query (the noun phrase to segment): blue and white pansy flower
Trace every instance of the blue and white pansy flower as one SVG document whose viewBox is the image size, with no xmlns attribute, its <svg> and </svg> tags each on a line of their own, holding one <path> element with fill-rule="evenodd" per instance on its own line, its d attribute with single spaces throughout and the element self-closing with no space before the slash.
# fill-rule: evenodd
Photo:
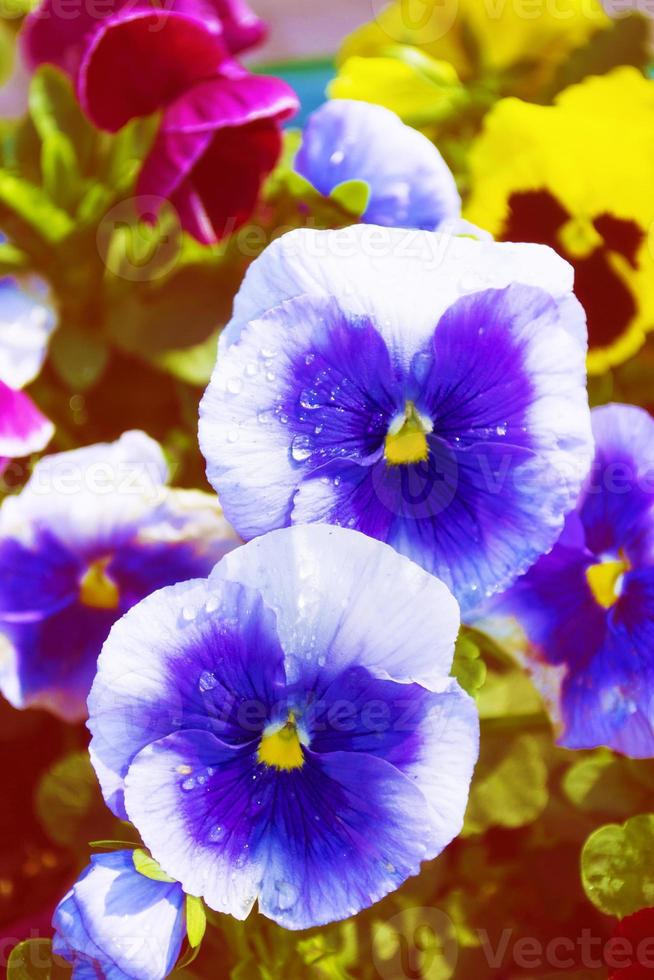
<svg viewBox="0 0 654 980">
<path fill-rule="evenodd" d="M 583 310 L 573 295 L 573 269 L 548 247 L 473 240 L 434 233 L 360 225 L 336 231 L 295 230 L 275 242 L 253 263 L 236 298 L 233 317 L 222 336 L 217 366 L 200 408 L 200 443 L 208 465 L 208 475 L 232 524 L 246 539 L 289 524 L 328 523 L 353 528 L 387 542 L 447 583 L 465 610 L 508 585 L 554 544 L 575 501 L 593 454 L 585 381 L 586 328 Z"/>
<path fill-rule="evenodd" d="M 499 628 L 520 647 L 527 641 L 527 663 L 542 686 L 560 730 L 560 743 L 569 749 L 589 749 L 604 745 L 632 757 L 654 757 L 654 421 L 645 411 L 634 406 L 613 404 L 592 410 L 596 454 L 588 481 L 557 545 L 493 605 L 493 614 L 517 619 L 521 632 L 515 635 L 502 619 L 486 624 L 489 629 Z"/>
<path fill-rule="evenodd" d="M 114 626 L 101 654 L 89 702 L 91 754 L 106 800 L 118 816 L 131 819 L 162 869 L 214 909 L 244 919 L 258 901 L 259 911 L 288 929 L 303 929 L 351 916 L 391 892 L 442 851 L 460 831 L 478 747 L 478 722 L 474 703 L 449 676 L 459 623 L 458 605 L 445 585 L 387 546 L 346 528 L 307 526 L 274 531 L 226 555 L 207 580 L 195 580 L 161 590 L 134 607 Z"/>
<path fill-rule="evenodd" d="M 165 980 L 175 968 L 186 934 L 185 896 L 179 883 L 147 877 L 137 872 L 132 849 L 93 855 L 90 864 L 56 908 L 53 919 L 54 934 L 53 951 L 73 965 L 72 980 Z"/>
<path fill-rule="evenodd" d="M 86 717 L 86 699 L 95 671 L 97 657 L 113 623 L 136 602 L 162 586 L 208 573 L 218 559 L 239 542 L 211 495 L 167 488 L 167 468 L 160 446 L 142 432 L 128 432 L 113 444 L 100 444 L 40 459 L 22 493 L 4 500 L 0 513 L 0 690 L 15 707 L 43 706 L 70 722 Z"/>
<path fill-rule="evenodd" d="M 338 99 L 327 102 L 311 115 L 303 131 L 302 143 L 294 162 L 295 170 L 325 196 L 354 181 L 365 185 L 369 197 L 362 218 L 368 223 L 392 227 L 418 228 L 431 231 L 460 218 L 461 202 L 453 175 L 434 144 L 423 134 L 403 123 L 399 116 L 385 107 L 355 100 Z"/>
</svg>

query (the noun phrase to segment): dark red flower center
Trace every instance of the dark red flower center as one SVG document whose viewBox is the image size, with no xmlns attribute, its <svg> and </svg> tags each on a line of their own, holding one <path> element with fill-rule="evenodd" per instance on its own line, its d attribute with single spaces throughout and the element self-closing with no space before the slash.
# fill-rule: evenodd
<svg viewBox="0 0 654 980">
<path fill-rule="evenodd" d="M 516 192 L 509 198 L 509 213 L 501 237 L 506 241 L 539 243 L 552 247 L 575 268 L 575 293 L 587 312 L 590 349 L 609 347 L 625 333 L 637 312 L 636 302 L 628 287 L 613 266 L 610 259 L 611 254 L 621 255 L 634 269 L 638 267 L 637 253 L 643 239 L 643 232 L 634 221 L 617 218 L 606 212 L 593 219 L 592 227 L 597 234 L 597 241 L 587 254 L 575 255 L 567 248 L 561 233 L 573 217 L 548 190 Z"/>
</svg>

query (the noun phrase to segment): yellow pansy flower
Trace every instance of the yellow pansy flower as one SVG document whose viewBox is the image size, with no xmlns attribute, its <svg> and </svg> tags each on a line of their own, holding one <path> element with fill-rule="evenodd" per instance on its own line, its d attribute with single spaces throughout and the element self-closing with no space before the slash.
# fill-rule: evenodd
<svg viewBox="0 0 654 980">
<path fill-rule="evenodd" d="M 370 57 L 354 56 L 348 59 L 342 70 L 329 85 L 328 93 L 331 98 L 360 100 L 381 105 L 395 112 L 409 125 L 421 127 L 446 118 L 467 101 L 465 90 L 453 66 L 447 62 L 436 60 L 416 48 L 404 46 L 391 47 L 382 55 Z"/>
<path fill-rule="evenodd" d="M 353 67 L 346 62 L 353 57 L 384 57 L 389 46 L 410 45 L 418 48 L 436 60 L 449 62 L 464 82 L 511 71 L 513 75 L 513 92 L 522 96 L 548 82 L 556 69 L 575 50 L 585 45 L 593 35 L 612 25 L 599 0 L 397 0 L 386 7 L 381 0 L 372 0 L 376 18 L 347 37 L 340 54 L 343 74 L 348 75 Z"/>
<path fill-rule="evenodd" d="M 589 372 L 597 374 L 626 360 L 638 350 L 654 323 L 654 81 L 646 79 L 635 69 L 624 67 L 603 76 L 591 78 L 562 92 L 552 106 L 539 106 L 511 98 L 501 100 L 486 117 L 483 131 L 474 144 L 470 157 L 470 196 L 464 216 L 502 240 L 538 242 L 552 246 L 575 267 L 575 292 L 587 311 L 589 327 Z"/>
</svg>

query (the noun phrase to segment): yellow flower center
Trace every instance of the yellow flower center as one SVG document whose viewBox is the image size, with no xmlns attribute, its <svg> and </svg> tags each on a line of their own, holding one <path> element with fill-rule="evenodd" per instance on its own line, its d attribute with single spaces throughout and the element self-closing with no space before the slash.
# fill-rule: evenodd
<svg viewBox="0 0 654 980">
<path fill-rule="evenodd" d="M 590 218 L 579 216 L 568 220 L 559 231 L 559 238 L 562 246 L 569 255 L 577 259 L 584 258 L 603 245 L 603 240 Z"/>
<path fill-rule="evenodd" d="M 385 441 L 385 460 L 390 465 L 402 465 L 415 463 L 427 460 L 429 453 L 429 448 L 426 436 L 434 429 L 431 420 L 419 413 L 412 401 L 407 401 L 403 414 L 396 417 L 389 428 Z"/>
<path fill-rule="evenodd" d="M 629 562 L 624 558 L 617 560 L 600 562 L 589 567 L 586 571 L 586 578 L 590 589 L 597 603 L 605 609 L 611 608 L 619 598 L 621 592 L 622 578 L 630 568 Z"/>
<path fill-rule="evenodd" d="M 107 573 L 107 567 L 111 560 L 110 556 L 93 561 L 80 581 L 79 588 L 79 597 L 82 604 L 88 607 L 99 609 L 112 610 L 118 608 L 120 600 L 119 588 Z"/>
<path fill-rule="evenodd" d="M 302 767 L 304 763 L 304 756 L 293 714 L 291 713 L 287 722 L 283 727 L 269 734 L 264 734 L 260 742 L 258 752 L 258 762 L 277 769 L 287 771 Z"/>
</svg>

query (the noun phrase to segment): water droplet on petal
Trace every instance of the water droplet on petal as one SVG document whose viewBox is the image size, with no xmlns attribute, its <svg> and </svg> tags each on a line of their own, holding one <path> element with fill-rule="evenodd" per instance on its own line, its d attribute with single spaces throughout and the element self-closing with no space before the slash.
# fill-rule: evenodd
<svg viewBox="0 0 654 980">
<path fill-rule="evenodd" d="M 209 834 L 209 840 L 214 843 L 217 843 L 224 839 L 226 831 L 224 827 L 220 825 L 215 825 L 211 830 Z"/>
<path fill-rule="evenodd" d="M 298 462 L 302 462 L 308 459 L 312 453 L 312 447 L 310 439 L 306 436 L 302 435 L 294 438 L 291 445 L 291 454 L 294 460 Z"/>
<path fill-rule="evenodd" d="M 280 910 L 287 910 L 293 907 L 297 901 L 299 894 L 298 888 L 294 885 L 288 882 L 283 881 L 279 881 L 275 883 L 277 905 Z"/>
<path fill-rule="evenodd" d="M 317 392 L 312 389 L 305 389 L 300 396 L 300 405 L 307 410 L 314 410 L 320 407 L 320 398 Z"/>
<path fill-rule="evenodd" d="M 198 686 L 201 693 L 205 693 L 214 689 L 215 689 L 218 684 L 217 678 L 214 673 L 204 670 L 201 675 L 198 682 Z"/>
<path fill-rule="evenodd" d="M 232 430 L 228 433 L 227 438 L 228 442 L 233 444 L 237 442 L 239 437 L 237 430 Z"/>
<path fill-rule="evenodd" d="M 187 792 L 195 788 L 196 782 L 193 777 L 189 777 L 183 781 L 181 785 L 183 790 Z"/>
<path fill-rule="evenodd" d="M 227 382 L 226 388 L 229 393 L 234 395 L 239 394 L 242 389 L 243 385 L 241 379 L 236 377 L 231 377 Z"/>
</svg>

